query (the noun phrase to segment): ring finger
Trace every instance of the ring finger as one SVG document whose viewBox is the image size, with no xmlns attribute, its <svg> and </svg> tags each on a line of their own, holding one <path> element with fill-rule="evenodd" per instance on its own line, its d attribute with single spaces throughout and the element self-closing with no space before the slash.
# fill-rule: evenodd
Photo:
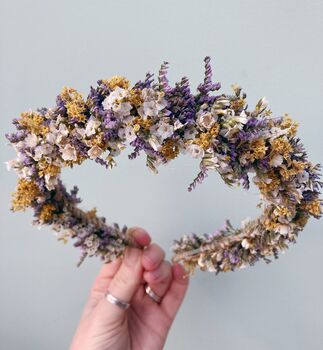
<svg viewBox="0 0 323 350">
<path fill-rule="evenodd" d="M 143 277 L 144 279 L 155 294 L 162 298 L 164 296 L 168 289 L 170 285 L 172 278 L 172 272 L 171 263 L 168 261 L 163 261 L 155 270 L 149 271 L 145 271 Z M 147 298 L 152 299 L 147 295 L 146 294 Z"/>
</svg>

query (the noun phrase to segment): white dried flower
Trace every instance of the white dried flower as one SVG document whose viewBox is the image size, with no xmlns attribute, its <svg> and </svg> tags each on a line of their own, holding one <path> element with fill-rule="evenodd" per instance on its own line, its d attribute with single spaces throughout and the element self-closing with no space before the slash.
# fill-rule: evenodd
<svg viewBox="0 0 323 350">
<path fill-rule="evenodd" d="M 251 246 L 250 242 L 245 238 L 244 238 L 241 243 L 241 246 L 245 249 L 249 249 Z"/>
<path fill-rule="evenodd" d="M 64 136 L 67 136 L 69 134 L 69 130 L 68 129 L 64 123 L 60 123 L 59 126 L 59 130 L 58 128 L 59 134 L 60 134 Z"/>
<path fill-rule="evenodd" d="M 131 142 L 137 138 L 135 137 L 137 137 L 135 132 L 134 131 L 133 127 L 131 125 L 127 125 L 125 129 L 125 137 L 128 142 Z"/>
<path fill-rule="evenodd" d="M 23 141 L 19 141 L 19 142 L 12 144 L 12 146 L 17 153 L 18 153 L 25 148 L 25 145 Z"/>
<path fill-rule="evenodd" d="M 35 148 L 37 146 L 38 142 L 38 138 L 35 134 L 31 133 L 32 134 L 28 134 L 24 141 L 26 146 L 31 148 Z"/>
<path fill-rule="evenodd" d="M 47 189 L 49 190 L 53 190 L 57 184 L 58 182 L 58 178 L 55 176 L 49 175 L 51 174 L 45 174 L 45 184 Z"/>
<path fill-rule="evenodd" d="M 139 108 L 137 108 L 138 114 L 145 120 L 148 116 L 152 117 L 156 117 L 160 111 L 164 109 L 167 105 L 167 102 L 162 92 L 157 93 L 151 88 L 144 88 L 141 93 L 141 96 L 143 100 L 143 102 Z"/>
<path fill-rule="evenodd" d="M 303 183 L 307 183 L 309 179 L 309 173 L 305 170 L 302 172 L 297 174 L 297 178 L 298 182 Z"/>
<path fill-rule="evenodd" d="M 103 152 L 103 151 L 99 146 L 95 145 L 93 146 L 92 146 L 90 150 L 88 150 L 87 154 L 89 155 L 90 159 L 94 159 L 100 156 Z"/>
<path fill-rule="evenodd" d="M 203 157 L 204 155 L 204 149 L 198 145 L 196 144 L 191 144 L 186 147 L 186 152 L 192 156 L 192 157 L 196 158 Z"/>
<path fill-rule="evenodd" d="M 283 159 L 284 159 L 282 155 L 278 154 L 275 154 L 270 160 L 270 166 L 274 167 L 278 167 L 279 166 L 283 163 Z"/>
<path fill-rule="evenodd" d="M 49 143 L 53 145 L 56 143 L 57 135 L 58 134 L 53 132 L 49 132 L 46 134 L 46 138 L 45 138 L 47 143 Z"/>
<path fill-rule="evenodd" d="M 62 158 L 66 161 L 69 160 L 76 161 L 77 157 L 77 153 L 75 147 L 69 144 L 66 144 L 64 148 L 60 150 L 62 154 Z"/>
<path fill-rule="evenodd" d="M 158 124 L 158 127 L 156 131 L 157 136 L 158 136 L 163 140 L 169 137 L 173 134 L 174 130 L 174 129 L 173 125 L 169 124 L 165 122 L 162 122 Z"/>
<path fill-rule="evenodd" d="M 177 130 L 181 128 L 187 124 L 187 121 L 185 124 L 181 123 L 181 121 L 177 119 L 174 123 L 174 130 Z"/>
<path fill-rule="evenodd" d="M 129 91 L 125 89 L 116 86 L 115 90 L 110 93 L 104 100 L 102 104 L 104 109 L 108 110 L 112 109 L 119 117 L 124 117 L 130 114 L 130 110 L 132 109 L 132 105 L 128 102 L 127 101 L 123 102 L 120 102 L 124 99 L 129 97 Z"/>
<path fill-rule="evenodd" d="M 86 136 L 90 136 L 96 133 L 96 129 L 100 126 L 100 121 L 96 119 L 92 118 L 87 122 L 85 130 L 85 134 Z"/>
<path fill-rule="evenodd" d="M 77 127 L 74 129 L 76 133 L 76 135 L 78 138 L 79 139 L 84 138 L 85 134 L 85 128 L 79 127 Z"/>
<path fill-rule="evenodd" d="M 21 171 L 21 176 L 24 178 L 30 178 L 32 176 L 33 172 L 31 168 L 26 166 L 22 168 Z"/>
<path fill-rule="evenodd" d="M 198 113 L 197 121 L 198 125 L 207 129 L 209 129 L 214 125 L 215 121 L 215 117 L 209 112 L 204 112 L 206 113 Z"/>
<path fill-rule="evenodd" d="M 15 169 L 20 165 L 18 164 L 22 164 L 16 159 L 14 159 L 4 162 L 6 165 L 7 170 L 10 171 L 13 169 Z"/>
<path fill-rule="evenodd" d="M 153 135 L 151 135 L 148 140 L 149 143 L 152 148 L 156 151 L 161 147 L 161 145 L 157 138 Z"/>
<path fill-rule="evenodd" d="M 147 101 L 143 102 L 142 107 L 143 113 L 145 117 L 152 116 L 150 117 L 154 117 L 157 116 L 158 112 L 155 101 L 151 100 L 152 101 Z"/>
<path fill-rule="evenodd" d="M 33 159 L 37 161 L 39 160 L 44 156 L 48 155 L 52 153 L 53 147 L 52 145 L 46 143 L 46 144 L 39 145 L 35 147 L 34 152 L 34 154 Z"/>
<path fill-rule="evenodd" d="M 285 224 L 281 224 L 276 228 L 276 232 L 277 232 L 284 236 L 288 235 L 291 231 L 291 229 L 290 225 Z"/>
</svg>

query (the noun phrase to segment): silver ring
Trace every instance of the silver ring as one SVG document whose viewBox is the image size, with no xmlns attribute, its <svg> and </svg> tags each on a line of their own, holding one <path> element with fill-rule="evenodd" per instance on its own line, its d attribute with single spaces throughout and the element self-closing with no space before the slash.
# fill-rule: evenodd
<svg viewBox="0 0 323 350">
<path fill-rule="evenodd" d="M 108 292 L 106 296 L 106 299 L 111 303 L 118 306 L 119 307 L 123 309 L 125 309 L 129 308 L 130 305 L 131 304 L 117 298 Z"/>
<path fill-rule="evenodd" d="M 159 304 L 161 303 L 162 299 L 162 297 L 158 296 L 151 288 L 148 284 L 146 284 L 145 291 L 148 296 L 154 301 Z"/>
</svg>

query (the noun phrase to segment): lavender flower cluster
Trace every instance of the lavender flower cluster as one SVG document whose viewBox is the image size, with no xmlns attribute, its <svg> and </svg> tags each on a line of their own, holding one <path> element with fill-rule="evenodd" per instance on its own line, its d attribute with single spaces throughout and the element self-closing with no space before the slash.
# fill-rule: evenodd
<svg viewBox="0 0 323 350">
<path fill-rule="evenodd" d="M 158 82 L 154 82 L 153 74 L 147 73 L 145 79 L 131 86 L 125 77 L 115 76 L 108 80 L 99 80 L 96 87 L 92 87 L 86 99 L 74 89 L 65 87 L 56 99 L 56 106 L 23 113 L 12 122 L 18 131 L 5 135 L 17 153 L 16 158 L 7 162 L 8 169 L 14 169 L 18 175 L 18 184 L 12 199 L 12 211 L 23 210 L 29 207 L 33 208 L 36 225 L 50 225 L 60 239 L 66 243 L 71 237 L 82 252 L 78 267 L 87 256 L 98 256 L 106 263 L 123 254 L 126 246 L 134 244 L 125 225 L 121 229 L 117 223 L 107 224 L 104 217 L 98 217 L 95 209 L 84 211 L 77 207 L 81 200 L 77 195 L 78 189 L 76 185 L 69 193 L 60 179 L 61 169 L 81 164 L 85 159 L 91 159 L 107 168 L 112 168 L 116 165 L 115 158 L 129 145 L 134 148 L 128 159 L 134 159 L 143 151 L 146 155 L 146 164 L 155 174 L 159 165 L 168 163 L 180 154 L 187 154 L 200 160 L 198 174 L 188 187 L 189 192 L 205 179 L 209 170 L 216 170 L 228 186 L 241 185 L 247 190 L 252 180 L 259 189 L 263 211 L 260 217 L 254 220 L 244 220 L 240 228 L 235 229 L 229 222 L 220 230 L 205 235 L 188 234 L 175 241 L 172 247 L 174 254 L 173 261 L 181 261 L 192 274 L 195 268 L 216 272 L 228 271 L 254 264 L 260 258 L 268 262 L 270 256 L 278 257 L 278 252 L 287 249 L 288 243 L 293 242 L 311 216 L 318 218 L 322 215 L 320 195 L 320 165 L 314 165 L 309 162 L 303 146 L 296 136 L 297 124 L 287 113 L 278 117 L 273 117 L 266 98 L 260 99 L 252 111 L 248 110 L 246 95 L 237 84 L 232 85 L 233 94 L 211 94 L 221 88 L 220 82 L 213 83 L 210 57 L 205 57 L 205 72 L 204 81 L 198 85 L 196 94 L 192 94 L 188 78 L 184 77 L 172 87 L 167 78 L 168 63 L 164 62 L 159 70 Z"/>
</svg>

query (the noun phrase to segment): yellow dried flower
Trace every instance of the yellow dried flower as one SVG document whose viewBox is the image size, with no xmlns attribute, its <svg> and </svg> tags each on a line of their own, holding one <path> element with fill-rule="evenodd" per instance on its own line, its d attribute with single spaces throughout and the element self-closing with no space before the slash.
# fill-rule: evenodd
<svg viewBox="0 0 323 350">
<path fill-rule="evenodd" d="M 64 87 L 61 93 L 60 92 L 60 96 L 65 103 L 65 104 L 67 111 L 68 116 L 76 119 L 81 122 L 85 122 L 86 119 L 84 113 L 86 109 L 86 104 L 82 96 L 82 94 L 78 93 L 77 90 L 76 90 L 72 88 Z"/>
<path fill-rule="evenodd" d="M 80 121 L 80 122 L 84 122 L 85 120 L 85 115 L 83 114 L 85 111 L 85 104 L 81 103 L 77 101 L 70 101 L 72 102 L 67 102 L 66 105 L 67 113 L 69 117 L 72 117 Z"/>
<path fill-rule="evenodd" d="M 282 177 L 287 180 L 299 173 L 302 173 L 304 170 L 308 165 L 308 163 L 307 162 L 303 162 L 294 160 L 290 162 L 290 166 L 289 168 L 283 167 L 280 168 L 279 171 Z"/>
<path fill-rule="evenodd" d="M 47 126 L 43 125 L 44 120 L 43 116 L 37 113 L 33 112 L 25 112 L 21 113 L 21 117 L 18 121 L 19 124 L 23 126 L 32 133 L 36 135 L 42 135 L 42 136 L 47 134 L 49 130 Z"/>
<path fill-rule="evenodd" d="M 95 206 L 94 208 L 86 212 L 86 217 L 90 218 L 94 219 L 92 218 L 97 218 L 96 213 L 97 215 L 97 209 Z"/>
<path fill-rule="evenodd" d="M 130 84 L 129 80 L 127 79 L 123 76 L 116 75 L 111 78 L 112 79 L 107 80 L 103 80 L 103 83 L 109 87 L 110 89 L 114 89 L 117 87 L 123 88 L 124 89 L 128 89 Z"/>
<path fill-rule="evenodd" d="M 106 145 L 105 137 L 103 132 L 99 132 L 101 133 L 96 134 L 94 138 L 90 140 L 92 141 L 91 142 L 92 146 L 96 145 L 102 149 L 105 149 Z"/>
<path fill-rule="evenodd" d="M 78 153 L 77 152 L 76 159 L 77 160 L 68 160 L 64 161 L 66 167 L 68 167 L 73 168 L 75 164 L 76 164 L 80 165 L 84 160 L 88 159 L 87 157 Z"/>
<path fill-rule="evenodd" d="M 179 151 L 179 149 L 175 141 L 171 139 L 167 139 L 163 145 L 162 146 L 160 151 L 167 160 L 169 160 L 173 159 L 178 155 Z"/>
<path fill-rule="evenodd" d="M 287 217 L 291 215 L 292 213 L 288 208 L 284 207 L 276 207 L 273 212 L 274 216 L 277 217 L 285 217 L 283 216 Z"/>
<path fill-rule="evenodd" d="M 215 136 L 216 137 L 217 136 L 219 132 L 220 126 L 218 123 L 215 123 L 209 131 L 205 132 L 199 133 L 198 137 L 192 140 L 188 140 L 187 143 L 187 144 L 194 143 L 205 149 L 209 148 Z"/>
<path fill-rule="evenodd" d="M 12 203 L 12 208 L 10 208 L 14 211 L 23 210 L 30 206 L 40 193 L 39 189 L 36 183 L 30 180 L 28 180 L 20 178 L 17 185 L 16 192 L 11 195 L 13 196 Z"/>
<path fill-rule="evenodd" d="M 321 203 L 320 199 L 316 199 L 309 202 L 306 202 L 301 205 L 302 208 L 307 211 L 312 215 L 315 216 L 319 216 L 322 214 L 321 207 Z"/>
<path fill-rule="evenodd" d="M 74 100 L 82 99 L 82 94 L 77 91 L 76 89 L 64 86 L 60 94 L 61 99 L 65 102 L 71 101 Z"/>
<path fill-rule="evenodd" d="M 265 143 L 265 141 L 263 138 L 259 138 L 251 141 L 249 145 L 250 149 L 247 153 L 247 158 L 253 161 L 257 159 L 261 159 L 266 155 L 266 151 L 268 148 Z"/>
<path fill-rule="evenodd" d="M 264 227 L 269 231 L 273 231 L 277 228 L 278 224 L 279 223 L 277 223 L 270 218 L 267 217 L 263 222 Z"/>
<path fill-rule="evenodd" d="M 215 123 L 211 128 L 209 131 L 210 135 L 214 137 L 216 137 L 218 134 L 220 129 L 220 125 L 219 123 Z"/>
<path fill-rule="evenodd" d="M 293 147 L 292 146 L 287 139 L 283 138 L 284 137 L 281 137 L 274 139 L 271 144 L 272 146 L 272 153 L 276 153 L 281 154 L 286 160 L 290 159 L 290 155 L 293 151 Z"/>
<path fill-rule="evenodd" d="M 48 222 L 49 221 L 53 218 L 53 213 L 54 215 L 55 209 L 56 209 L 54 205 L 50 203 L 47 203 L 42 206 L 39 216 L 40 221 L 44 223 Z"/>
<path fill-rule="evenodd" d="M 131 123 L 133 126 L 135 132 L 139 130 L 140 127 L 144 127 L 143 128 L 148 130 L 153 123 L 153 121 L 151 117 L 147 117 L 147 119 L 145 120 L 138 116 L 134 118 L 133 118 Z M 139 126 L 139 127 L 137 126 L 138 124 Z"/>
<path fill-rule="evenodd" d="M 296 121 L 292 120 L 292 118 L 286 113 L 285 112 L 283 119 L 283 120 L 280 125 L 281 128 L 284 129 L 289 128 L 288 135 L 293 136 L 295 136 L 297 132 L 298 124 Z"/>
<path fill-rule="evenodd" d="M 40 177 L 44 177 L 47 173 L 48 174 L 52 176 L 56 176 L 61 172 L 61 168 L 59 166 L 49 163 L 46 162 L 46 160 L 42 159 L 38 161 L 37 165 L 39 170 L 38 169 L 38 173 Z"/>
<path fill-rule="evenodd" d="M 257 185 L 261 193 L 265 195 L 269 193 L 278 188 L 281 183 L 280 179 L 279 178 L 275 173 L 274 171 L 269 171 L 267 174 L 268 178 L 272 181 L 268 183 L 264 181 L 261 181 L 257 182 Z"/>
<path fill-rule="evenodd" d="M 129 102 L 133 105 L 139 107 L 143 102 L 141 95 L 141 90 L 137 89 L 131 89 L 130 92 Z"/>
</svg>

